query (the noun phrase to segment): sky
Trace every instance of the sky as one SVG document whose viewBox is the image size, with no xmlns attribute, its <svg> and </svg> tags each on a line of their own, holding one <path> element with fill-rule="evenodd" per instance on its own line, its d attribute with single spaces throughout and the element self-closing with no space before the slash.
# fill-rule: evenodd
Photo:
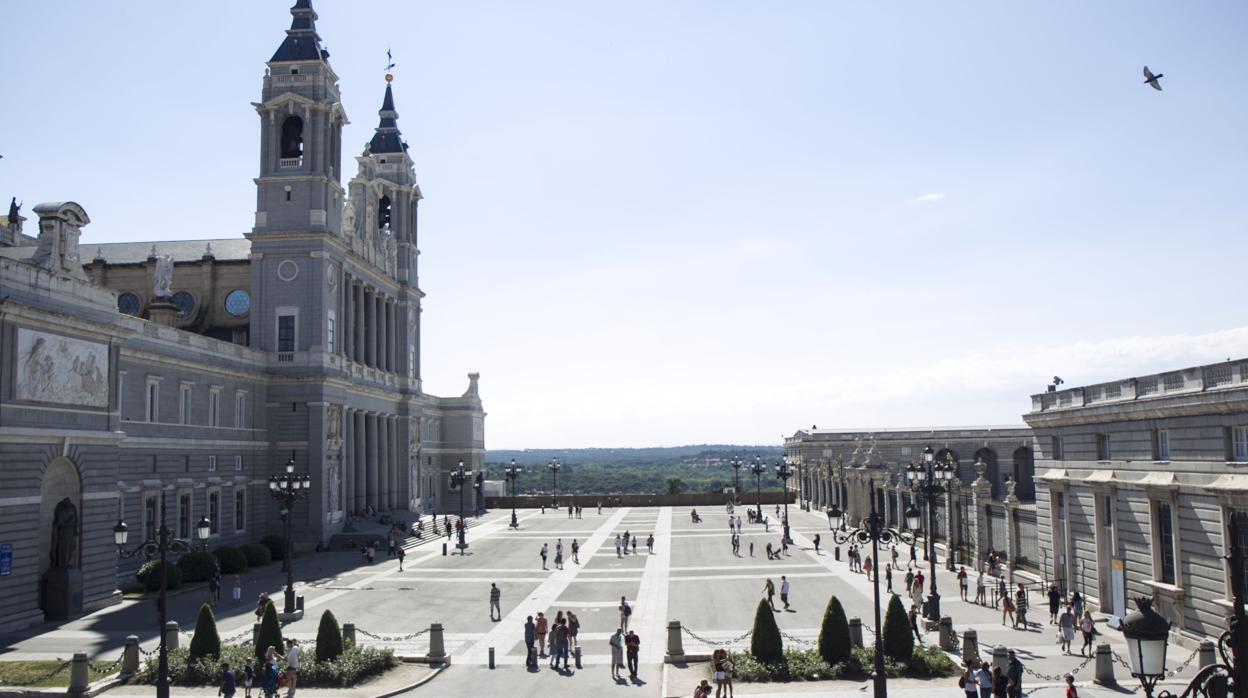
<svg viewBox="0 0 1248 698">
<path fill-rule="evenodd" d="M 1069 387 L 1248 356 L 1248 323 L 1236 303 L 1248 289 L 1242 260 L 1248 223 L 1248 41 L 1248 4 L 1237 2 L 874 3 L 788 0 L 478 1 L 314 0 L 351 123 L 344 133 L 344 156 L 359 154 L 376 124 L 388 47 L 395 54 L 395 100 L 425 198 L 420 209 L 424 386 L 432 394 L 460 395 L 471 371 L 480 371 L 489 448 L 776 443 L 796 429 L 1016 424 L 1054 374 Z M 289 3 L 266 0 L 73 2 L 8 3 L 0 49 L 0 195 L 27 203 L 74 199 L 92 217 L 81 243 L 239 237 L 253 224 L 260 125 L 254 109 L 265 65 L 290 25 Z M 1143 85 L 1142 66 L 1164 73 L 1162 93 Z"/>
</svg>

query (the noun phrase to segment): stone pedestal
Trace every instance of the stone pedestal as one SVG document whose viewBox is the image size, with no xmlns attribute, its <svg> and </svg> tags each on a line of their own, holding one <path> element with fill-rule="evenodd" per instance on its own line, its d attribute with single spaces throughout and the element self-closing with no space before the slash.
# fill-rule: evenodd
<svg viewBox="0 0 1248 698">
<path fill-rule="evenodd" d="M 41 591 L 45 616 L 51 620 L 65 620 L 81 615 L 83 610 L 82 573 L 80 569 L 55 567 L 49 569 L 41 578 Z"/>
<path fill-rule="evenodd" d="M 147 306 L 148 319 L 154 322 L 171 327 L 175 326 L 178 310 L 170 298 L 155 298 Z"/>
</svg>

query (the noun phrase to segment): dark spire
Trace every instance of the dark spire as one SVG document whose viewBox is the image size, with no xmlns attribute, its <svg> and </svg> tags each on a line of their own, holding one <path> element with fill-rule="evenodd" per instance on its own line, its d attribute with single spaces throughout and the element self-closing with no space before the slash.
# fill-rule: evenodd
<svg viewBox="0 0 1248 698">
<path fill-rule="evenodd" d="M 292 16 L 292 23 L 286 37 L 269 62 L 320 60 L 328 59 L 329 53 L 321 45 L 321 40 L 315 28 L 315 21 L 318 17 L 309 0 L 297 0 L 290 11 Z"/>
<path fill-rule="evenodd" d="M 375 133 L 369 144 L 369 153 L 389 153 L 406 152 L 407 144 L 403 142 L 397 124 L 398 113 L 395 108 L 391 84 L 393 77 L 387 73 L 386 80 L 386 87 L 382 106 L 379 111 L 380 121 Z"/>
</svg>

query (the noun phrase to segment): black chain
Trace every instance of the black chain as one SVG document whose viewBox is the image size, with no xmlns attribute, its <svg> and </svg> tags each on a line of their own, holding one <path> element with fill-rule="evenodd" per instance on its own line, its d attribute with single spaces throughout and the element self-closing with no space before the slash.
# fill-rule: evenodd
<svg viewBox="0 0 1248 698">
<path fill-rule="evenodd" d="M 1165 673 L 1165 678 L 1173 678 L 1189 666 L 1199 653 L 1199 650 L 1194 650 L 1177 668 Z M 1111 650 L 1114 660 L 1130 673 L 1133 669 L 1128 662 L 1114 650 Z"/>
<path fill-rule="evenodd" d="M 384 642 L 402 642 L 412 640 L 430 632 L 430 627 L 405 636 L 388 636 L 378 635 L 357 627 L 356 631 L 361 634 L 372 639 Z"/>
<path fill-rule="evenodd" d="M 790 641 L 798 644 L 815 645 L 817 641 L 802 638 L 794 636 L 781 630 L 781 636 Z"/>
<path fill-rule="evenodd" d="M 101 665 L 97 663 L 88 663 L 89 668 L 93 671 L 99 674 L 106 674 L 111 673 L 113 669 L 119 666 L 125 657 L 124 649 L 122 655 L 112 663 L 107 665 Z"/>
<path fill-rule="evenodd" d="M 715 646 L 722 646 L 731 645 L 750 637 L 754 633 L 752 629 L 737 637 L 724 641 L 716 641 L 710 640 L 699 635 L 686 627 L 682 626 L 682 631 L 694 639 L 705 644 Z"/>
<path fill-rule="evenodd" d="M 1024 666 L 1023 669 L 1024 673 L 1036 678 L 1049 682 L 1059 682 L 1064 681 L 1066 674 L 1050 675 L 1030 670 Z M 1076 675 L 1093 660 L 1095 659 L 1095 654 L 1088 657 L 1074 669 L 1066 673 L 1072 676 Z"/>
</svg>

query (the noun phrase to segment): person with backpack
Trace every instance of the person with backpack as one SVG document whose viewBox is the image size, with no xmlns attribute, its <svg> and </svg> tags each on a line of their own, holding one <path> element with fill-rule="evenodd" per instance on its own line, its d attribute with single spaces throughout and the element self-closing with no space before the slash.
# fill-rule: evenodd
<svg viewBox="0 0 1248 698">
<path fill-rule="evenodd" d="M 627 631 L 629 624 L 629 620 L 632 614 L 633 610 L 626 600 L 626 597 L 622 596 L 621 597 L 619 609 L 620 617 L 620 626 L 622 630 Z"/>
</svg>

